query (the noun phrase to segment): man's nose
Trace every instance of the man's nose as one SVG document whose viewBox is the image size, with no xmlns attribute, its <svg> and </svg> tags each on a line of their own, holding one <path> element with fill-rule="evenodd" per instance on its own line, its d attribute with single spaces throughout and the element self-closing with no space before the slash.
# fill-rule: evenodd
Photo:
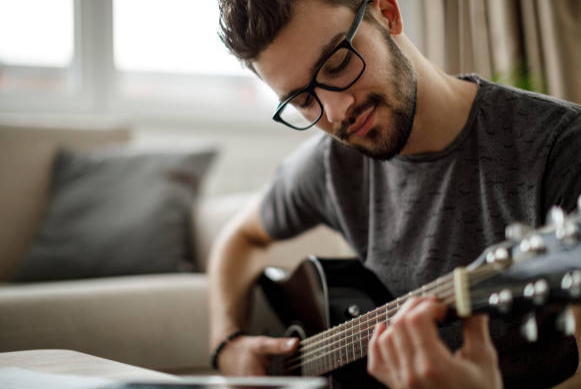
<svg viewBox="0 0 581 389">
<path fill-rule="evenodd" d="M 353 95 L 345 91 L 337 92 L 320 89 L 317 89 L 316 92 L 323 105 L 324 112 L 328 121 L 331 123 L 341 122 L 346 119 L 350 108 L 354 104 L 354 99 Z"/>
</svg>

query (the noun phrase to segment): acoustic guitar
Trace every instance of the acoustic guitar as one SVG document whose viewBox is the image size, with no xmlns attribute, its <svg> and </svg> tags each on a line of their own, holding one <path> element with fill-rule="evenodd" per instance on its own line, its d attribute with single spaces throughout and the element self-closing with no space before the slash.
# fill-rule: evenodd
<svg viewBox="0 0 581 389">
<path fill-rule="evenodd" d="M 540 310 L 558 312 L 553 317 L 559 330 L 571 335 L 576 325 L 568 305 L 581 302 L 581 197 L 578 211 L 570 216 L 557 207 L 551 209 L 546 226 L 535 230 L 520 224 L 507 226 L 505 241 L 488 248 L 469 266 L 456 268 L 453 272 L 395 299 L 371 271 L 365 268 L 359 260 L 308 258 L 291 273 L 275 268 L 266 268 L 259 281 L 259 285 L 280 322 L 287 329 L 284 335 L 300 337 L 299 348 L 294 355 L 275 359 L 268 372 L 272 375 L 330 376 L 330 385 L 336 388 L 385 388 L 367 374 L 365 365 L 369 340 L 377 323 L 383 322 L 388 324 L 406 300 L 415 296 L 434 296 L 449 306 L 449 319 L 468 317 L 474 313 L 487 313 L 494 316 L 523 316 L 522 335 L 531 342 L 539 337 L 539 328 L 535 316 Z"/>
</svg>

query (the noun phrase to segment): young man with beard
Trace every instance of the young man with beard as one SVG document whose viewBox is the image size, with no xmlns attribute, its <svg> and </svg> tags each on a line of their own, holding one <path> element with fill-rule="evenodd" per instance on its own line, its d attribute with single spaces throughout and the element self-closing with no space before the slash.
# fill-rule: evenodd
<svg viewBox="0 0 581 389">
<path fill-rule="evenodd" d="M 266 263 L 248 260 L 249 254 L 276 240 L 292 237 L 320 223 L 341 232 L 362 260 L 395 295 L 401 295 L 474 260 L 486 247 L 503 240 L 505 225 L 518 220 L 539 227 L 551 205 L 558 205 L 571 212 L 581 191 L 581 106 L 493 84 L 476 76 L 451 77 L 426 60 L 404 34 L 397 0 L 220 0 L 222 39 L 231 51 L 271 87 L 281 100 L 273 119 L 299 131 L 315 125 L 324 133 L 303 145 L 280 166 L 272 184 L 259 201 L 240 213 L 216 242 L 209 264 L 210 288 L 211 348 L 223 343 L 215 359 L 222 372 L 229 375 L 262 375 L 270 355 L 289 353 L 297 346 L 296 339 L 277 339 L 241 335 L 249 286 Z M 390 388 L 494 388 L 507 387 L 580 387 L 576 338 L 554 336 L 529 345 L 519 336 L 519 323 L 490 320 L 482 316 L 465 320 L 462 328 L 438 332 L 437 325 L 446 314 L 446 306 L 434 299 L 408 299 L 389 326 L 378 325 L 368 347 L 368 372 Z"/>
</svg>

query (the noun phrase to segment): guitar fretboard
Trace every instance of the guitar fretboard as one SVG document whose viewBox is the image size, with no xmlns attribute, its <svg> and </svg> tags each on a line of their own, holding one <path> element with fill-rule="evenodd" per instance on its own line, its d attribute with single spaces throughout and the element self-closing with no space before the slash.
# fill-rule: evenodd
<svg viewBox="0 0 581 389">
<path fill-rule="evenodd" d="M 375 326 L 379 323 L 384 323 L 388 325 L 405 301 L 412 297 L 434 296 L 439 300 L 449 305 L 455 303 L 455 296 L 453 274 L 448 274 L 397 299 L 349 321 L 301 341 L 297 355 L 287 360 L 284 369 L 288 373 L 292 374 L 300 369 L 301 374 L 307 376 L 318 376 L 330 372 L 366 356 L 369 342 L 373 334 Z"/>
</svg>

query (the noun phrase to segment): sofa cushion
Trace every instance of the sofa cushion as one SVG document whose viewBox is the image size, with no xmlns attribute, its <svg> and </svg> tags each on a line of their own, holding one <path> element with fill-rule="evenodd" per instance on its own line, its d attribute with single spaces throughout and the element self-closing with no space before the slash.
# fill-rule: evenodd
<svg viewBox="0 0 581 389">
<path fill-rule="evenodd" d="M 190 217 L 191 203 L 197 192 L 201 180 L 215 153 L 211 150 L 202 150 L 190 152 L 166 152 L 138 151 L 126 149 L 107 149 L 88 151 L 61 150 L 57 155 L 54 165 L 51 200 L 44 220 L 27 256 L 16 272 L 15 281 L 39 281 L 136 274 L 172 272 L 193 268 Z"/>
<path fill-rule="evenodd" d="M 100 123 L 96 120 L 90 121 L 91 125 L 84 123 L 53 123 L 54 121 L 44 117 L 42 127 L 37 123 L 7 123 L 5 119 L 0 123 L 0 194 L 0 280 L 6 281 L 11 279 L 17 266 L 21 263 L 26 254 L 46 210 L 50 191 L 50 170 L 57 150 L 61 147 L 81 149 L 127 144 L 131 137 L 131 130 L 122 124 L 108 123 Z"/>
</svg>

